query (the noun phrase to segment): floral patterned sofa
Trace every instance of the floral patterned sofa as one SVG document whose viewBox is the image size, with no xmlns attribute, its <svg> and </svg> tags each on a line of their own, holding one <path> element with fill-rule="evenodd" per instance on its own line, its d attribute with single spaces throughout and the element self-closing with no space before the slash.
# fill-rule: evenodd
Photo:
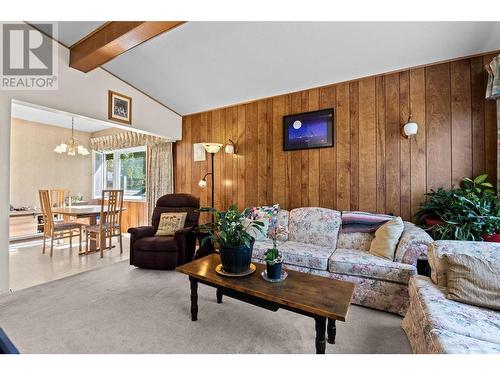
<svg viewBox="0 0 500 375">
<path fill-rule="evenodd" d="M 405 228 L 398 245 L 393 261 L 378 257 L 369 253 L 370 244 L 374 233 L 342 233 L 341 228 L 341 212 L 324 208 L 306 207 L 290 210 L 280 210 L 277 214 L 277 225 L 288 229 L 286 236 L 278 242 L 278 248 L 283 255 L 285 268 L 340 280 L 353 282 L 357 285 L 353 299 L 353 303 L 405 316 L 409 304 L 408 283 L 411 277 L 417 274 L 416 264 L 419 257 L 426 253 L 428 245 L 432 240 L 426 232 L 412 224 L 405 221 Z M 264 252 L 272 246 L 272 239 L 266 238 L 255 242 L 253 252 L 253 262 L 264 262 Z"/>
<path fill-rule="evenodd" d="M 446 254 L 455 253 L 460 253 L 476 255 L 483 257 L 494 257 L 495 261 L 500 261 L 500 244 L 483 242 L 447 241 L 436 241 L 429 246 L 428 255 L 431 271 L 431 278 L 420 276 L 411 277 L 409 285 L 410 305 L 408 312 L 403 320 L 402 326 L 407 335 L 414 353 L 424 354 L 439 353 L 453 353 L 457 354 L 474 353 L 500 353 L 500 312 L 455 301 L 446 298 L 447 277 L 446 273 L 447 269 Z"/>
</svg>

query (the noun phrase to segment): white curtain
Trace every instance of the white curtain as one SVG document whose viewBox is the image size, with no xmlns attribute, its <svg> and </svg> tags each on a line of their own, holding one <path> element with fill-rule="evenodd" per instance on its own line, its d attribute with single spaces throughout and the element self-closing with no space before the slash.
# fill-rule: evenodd
<svg viewBox="0 0 500 375">
<path fill-rule="evenodd" d="M 496 100 L 497 106 L 497 190 L 500 194 L 500 55 L 494 58 L 486 67 L 488 74 L 488 80 L 486 94 L 486 99 L 491 99 Z"/>
<path fill-rule="evenodd" d="M 164 195 L 173 193 L 173 168 L 172 143 L 163 142 L 148 146 L 147 180 L 147 188 L 146 192 L 148 204 L 148 215 L 150 222 L 157 199 Z"/>
</svg>

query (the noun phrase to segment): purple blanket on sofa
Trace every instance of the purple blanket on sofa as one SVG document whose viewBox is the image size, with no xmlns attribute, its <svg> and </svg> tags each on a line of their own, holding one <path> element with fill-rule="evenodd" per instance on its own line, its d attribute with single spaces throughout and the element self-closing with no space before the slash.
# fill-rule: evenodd
<svg viewBox="0 0 500 375">
<path fill-rule="evenodd" d="M 365 233 L 375 232 L 378 228 L 388 221 L 394 218 L 393 216 L 359 211 L 342 211 L 342 223 L 341 232 L 346 233 L 362 232 Z"/>
</svg>

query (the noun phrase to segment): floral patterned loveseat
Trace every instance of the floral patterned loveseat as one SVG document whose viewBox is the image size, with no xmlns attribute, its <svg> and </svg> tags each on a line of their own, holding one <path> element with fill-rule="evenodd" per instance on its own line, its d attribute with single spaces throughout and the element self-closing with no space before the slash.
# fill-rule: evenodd
<svg viewBox="0 0 500 375">
<path fill-rule="evenodd" d="M 472 255 L 491 259 L 495 262 L 500 262 L 500 244 L 484 242 L 450 241 L 435 241 L 429 246 L 428 257 L 431 268 L 431 278 L 420 276 L 411 277 L 409 285 L 410 305 L 408 312 L 403 320 L 402 326 L 407 335 L 414 353 L 424 354 L 443 353 L 463 354 L 470 353 L 480 354 L 487 353 L 500 353 L 500 312 L 455 301 L 446 298 L 447 290 L 447 266 L 446 255 L 451 253 Z"/>
<path fill-rule="evenodd" d="M 417 274 L 416 264 L 419 257 L 426 253 L 428 245 L 432 240 L 426 232 L 411 223 L 405 222 L 405 228 L 398 245 L 393 262 L 369 253 L 370 244 L 374 233 L 342 233 L 341 228 L 341 212 L 325 208 L 313 207 L 305 207 L 291 210 L 280 210 L 277 214 L 277 225 L 288 229 L 285 237 L 278 241 L 278 248 L 283 255 L 285 268 L 340 280 L 354 282 L 356 286 L 353 303 L 398 314 L 404 316 L 409 306 L 408 283 L 411 277 Z M 253 261 L 263 263 L 265 251 L 272 246 L 272 239 L 266 238 L 255 242 L 253 252 Z"/>
</svg>

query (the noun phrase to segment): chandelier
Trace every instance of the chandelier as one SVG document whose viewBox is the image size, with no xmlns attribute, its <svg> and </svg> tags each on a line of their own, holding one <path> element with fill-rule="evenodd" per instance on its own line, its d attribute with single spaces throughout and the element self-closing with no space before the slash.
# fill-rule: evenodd
<svg viewBox="0 0 500 375">
<path fill-rule="evenodd" d="M 78 153 L 80 155 L 84 156 L 89 155 L 89 151 L 84 146 L 79 144 L 77 140 L 74 137 L 74 118 L 72 117 L 72 124 L 71 128 L 72 132 L 71 138 L 67 141 L 69 142 L 58 144 L 53 151 L 59 154 L 65 153 L 70 156 L 74 156 Z"/>
</svg>

